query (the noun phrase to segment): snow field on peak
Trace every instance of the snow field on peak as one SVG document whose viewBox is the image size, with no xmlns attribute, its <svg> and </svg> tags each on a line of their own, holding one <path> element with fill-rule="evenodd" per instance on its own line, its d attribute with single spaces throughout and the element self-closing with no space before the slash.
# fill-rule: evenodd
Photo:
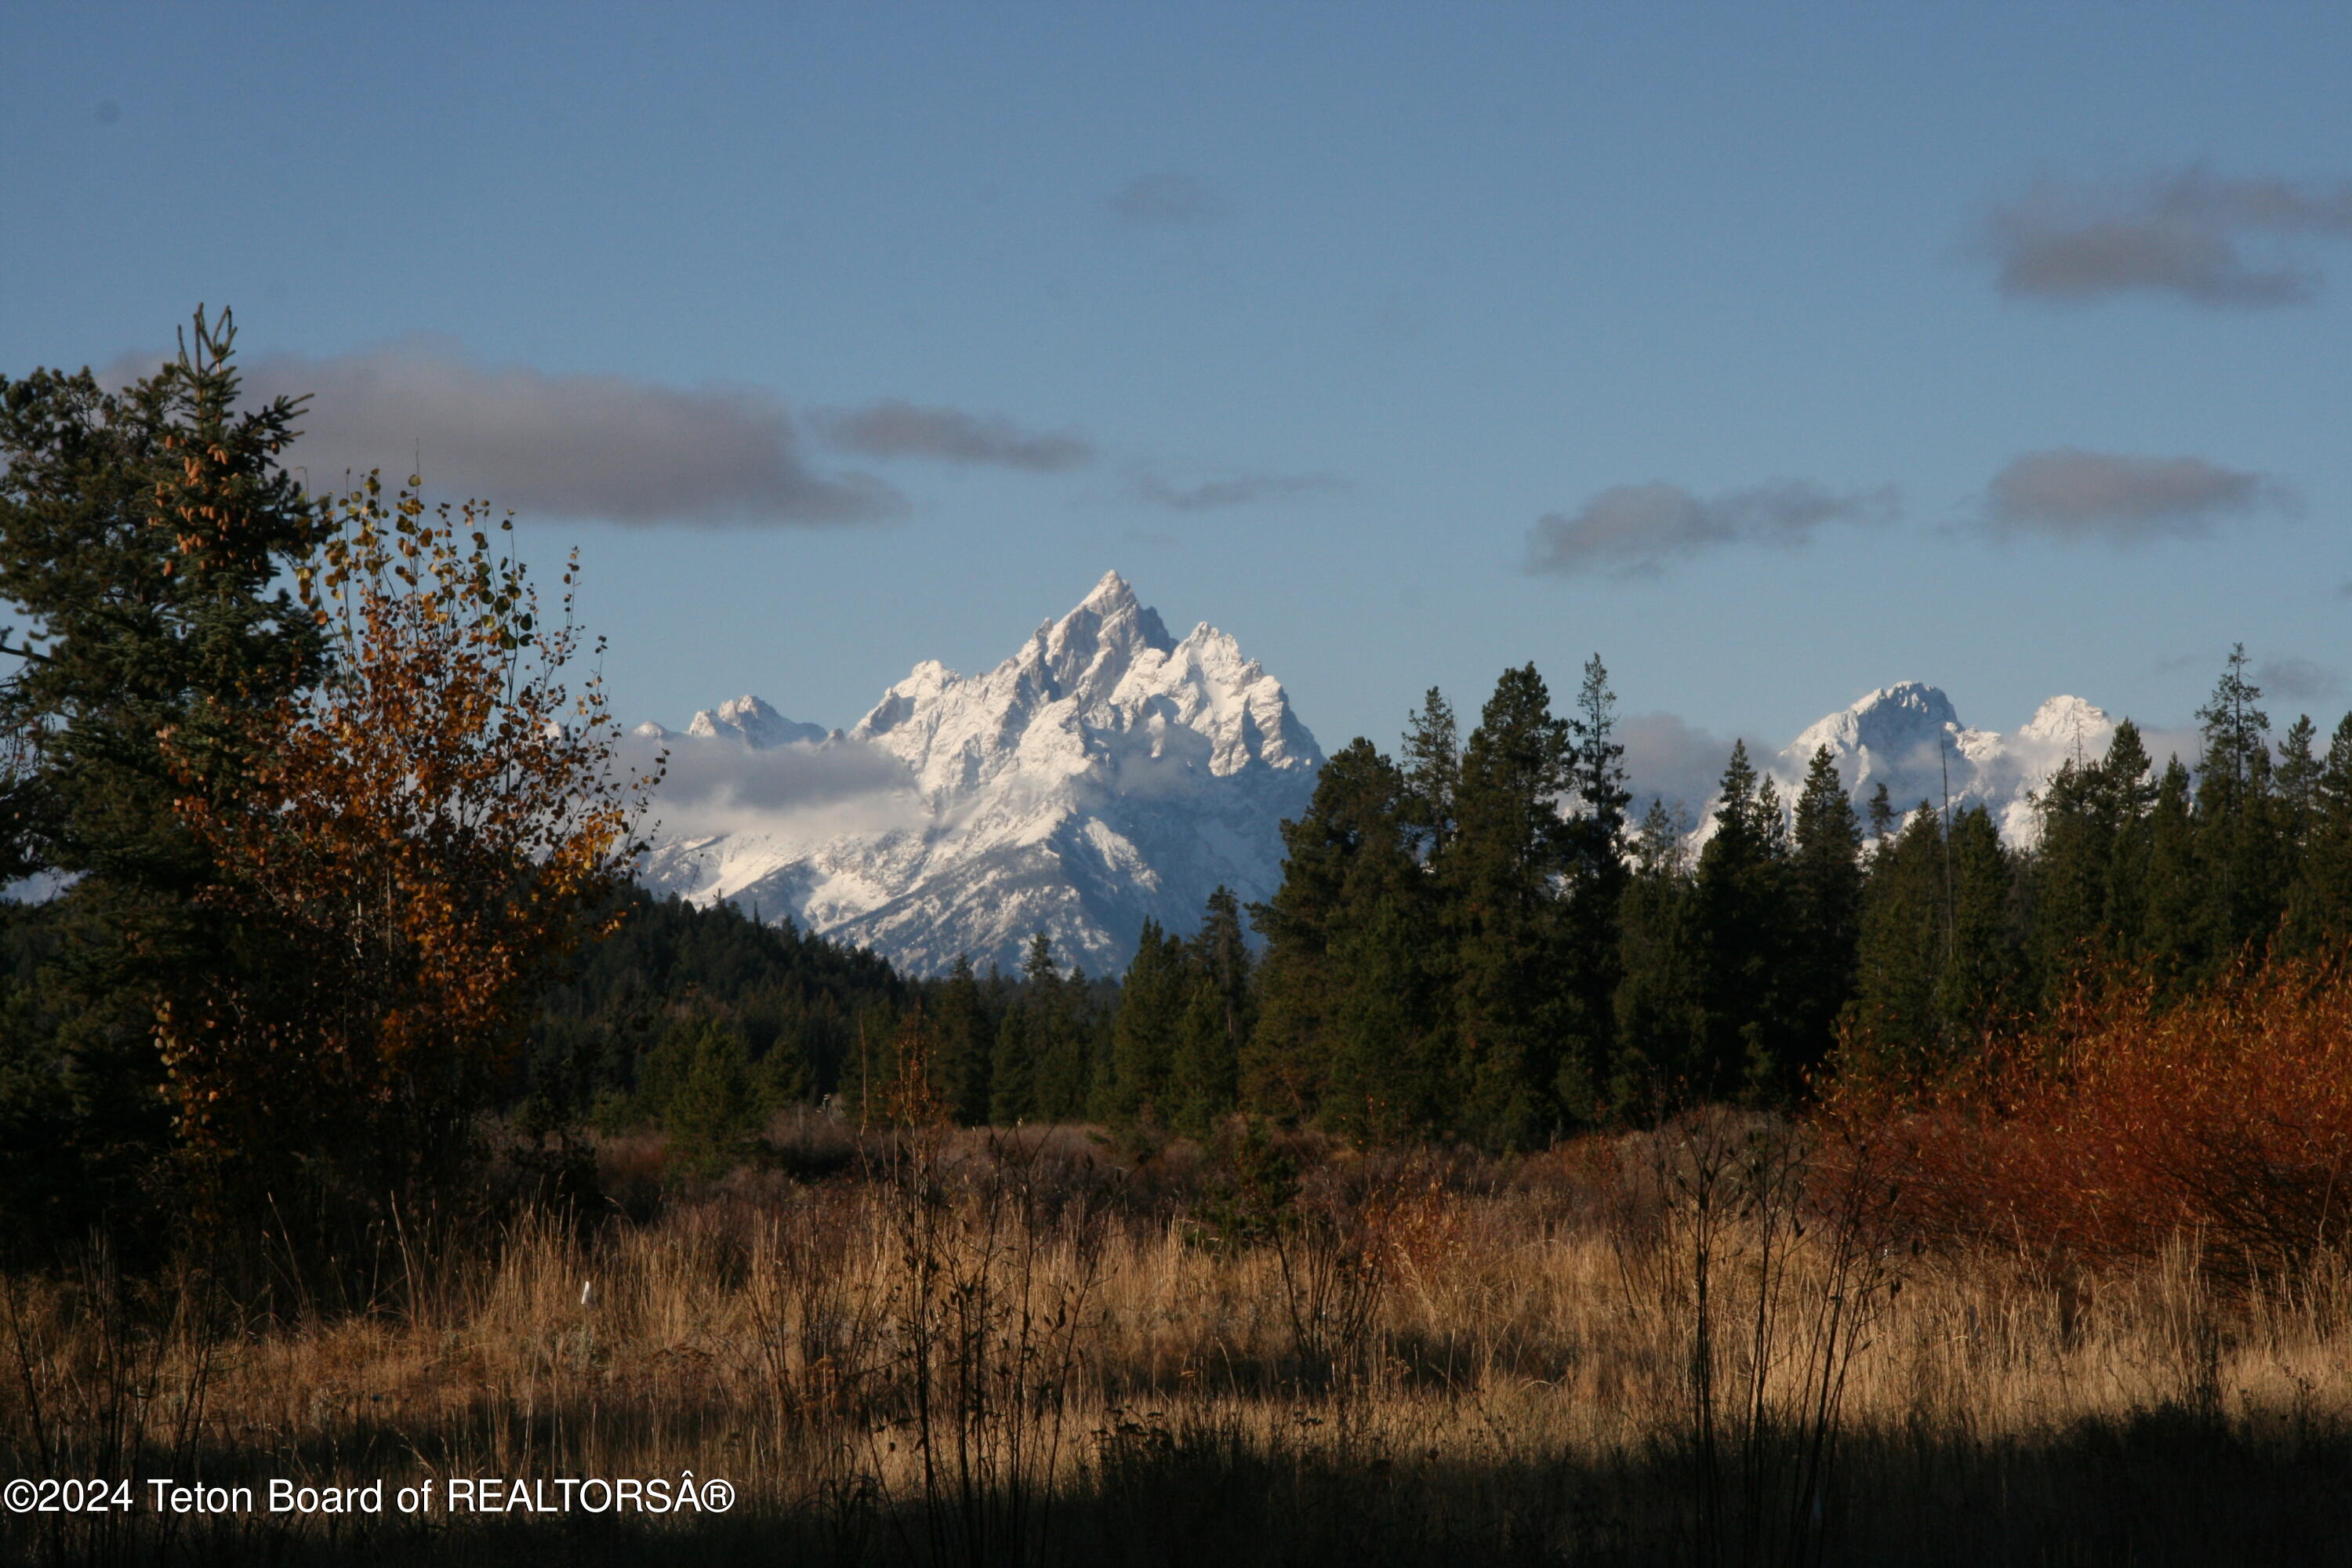
<svg viewBox="0 0 2352 1568">
<path fill-rule="evenodd" d="M 1180 643 L 1115 572 L 1061 619 L 1045 624 L 993 670 L 968 678 L 932 659 L 914 666 L 846 734 L 793 725 L 751 697 L 698 716 L 688 741 L 745 740 L 722 756 L 740 775 L 705 791 L 734 809 L 721 831 L 663 833 L 640 874 L 651 888 L 705 903 L 722 899 L 878 950 L 915 973 L 944 971 L 959 954 L 1014 969 L 1034 931 L 1045 929 L 1063 959 L 1097 974 L 1124 968 L 1144 919 L 1189 931 L 1214 888 L 1228 885 L 1246 901 L 1271 896 L 1282 859 L 1278 824 L 1305 811 L 1322 755 L 1277 681 L 1243 655 L 1234 638 L 1203 623 Z M 805 770 L 797 790 L 767 787 L 761 769 Z M 833 796 L 829 777 L 856 772 L 866 787 Z M 695 765 L 723 754 L 693 745 Z"/>
<path fill-rule="evenodd" d="M 2041 825 L 2034 798 L 2067 761 L 2098 762 L 2114 736 L 2115 722 L 2104 710 L 2073 695 L 2051 697 L 2014 732 L 2007 734 L 1964 726 L 1944 691 L 1918 681 L 1906 681 L 1869 693 L 1847 709 L 1817 721 L 1768 764 L 1791 804 L 1818 747 L 1828 746 L 1845 787 L 1860 809 L 1883 784 L 1897 814 L 1907 816 L 1923 805 L 1940 811 L 1948 796 L 1954 812 L 1982 805 L 2009 842 L 2023 847 L 2038 841 Z"/>
</svg>

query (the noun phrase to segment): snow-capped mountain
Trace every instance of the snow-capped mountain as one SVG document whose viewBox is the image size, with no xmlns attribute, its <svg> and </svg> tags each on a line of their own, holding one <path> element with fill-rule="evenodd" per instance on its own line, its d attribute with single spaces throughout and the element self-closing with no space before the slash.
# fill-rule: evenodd
<svg viewBox="0 0 2352 1568">
<path fill-rule="evenodd" d="M 919 664 L 845 734 L 794 723 L 751 696 L 697 715 L 682 738 L 650 725 L 638 733 L 670 742 L 672 781 L 658 809 L 669 819 L 640 875 L 647 886 L 702 903 L 723 899 L 880 952 L 913 973 L 940 973 L 961 953 L 1013 969 L 1034 931 L 1046 931 L 1062 960 L 1099 974 L 1124 967 L 1146 917 L 1187 932 L 1220 883 L 1247 901 L 1270 896 L 1280 875 L 1279 821 L 1303 813 L 1323 757 L 1280 687 L 1225 634 L 1203 623 L 1179 642 L 1115 572 L 1065 616 L 1041 626 L 1019 651 L 986 674 L 964 677 L 932 660 Z"/>
<path fill-rule="evenodd" d="M 797 722 L 783 716 L 758 696 L 747 693 L 719 705 L 716 710 L 698 710 L 684 732 L 688 737 L 703 740 L 727 738 L 756 750 L 766 750 L 797 742 L 814 742 L 824 741 L 829 733 L 821 726 Z M 653 721 L 637 725 L 631 733 L 648 740 L 676 739 L 677 733 Z"/>
<path fill-rule="evenodd" d="M 1817 748 L 1827 745 L 1857 806 L 1864 805 L 1882 783 L 1898 814 L 1907 814 L 1925 803 L 1940 809 L 1948 795 L 1955 812 L 1982 804 L 2011 844 L 2028 845 L 2039 838 L 2040 822 L 2032 796 L 2070 759 L 2094 763 L 2104 757 L 2116 727 L 2107 712 L 2079 698 L 2060 695 L 2045 700 L 2028 721 L 2011 735 L 1963 726 L 1943 690 L 1914 680 L 1874 690 L 1842 711 L 1826 716 L 1803 731 L 1770 764 L 1786 792 L 1801 782 Z"/>
</svg>

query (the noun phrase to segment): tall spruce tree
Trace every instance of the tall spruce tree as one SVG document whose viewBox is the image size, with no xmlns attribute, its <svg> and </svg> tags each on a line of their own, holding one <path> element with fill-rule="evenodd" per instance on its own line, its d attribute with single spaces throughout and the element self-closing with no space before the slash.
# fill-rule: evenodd
<svg viewBox="0 0 2352 1568">
<path fill-rule="evenodd" d="M 2289 929 L 2294 948 L 2305 952 L 2336 948 L 2352 938 L 2352 713 L 2339 721 L 2312 785 L 2309 823 L 2290 902 Z"/>
<path fill-rule="evenodd" d="M 1564 1037 L 1552 1087 L 1562 1109 L 1573 1119 L 1591 1121 L 1601 1110 L 1611 1065 L 1616 1056 L 1614 996 L 1621 980 L 1621 908 L 1631 872 L 1625 857 L 1630 795 L 1623 762 L 1624 747 L 1616 736 L 1616 703 L 1602 660 L 1597 653 L 1587 661 L 1570 727 L 1574 810 L 1566 823 L 1567 868 L 1562 885 Z"/>
<path fill-rule="evenodd" d="M 1790 899 L 1788 826 L 1777 786 L 1752 767 L 1742 742 L 1737 742 L 1722 778 L 1714 832 L 1701 850 L 1695 878 L 1696 910 L 1706 969 L 1708 1048 L 1698 1091 L 1711 1098 L 1743 1093 L 1770 1098 L 1786 1083 L 1796 1054 L 1789 1012 L 1787 958 Z"/>
<path fill-rule="evenodd" d="M 2036 800 L 2041 829 L 2038 845 L 2020 868 L 2025 908 L 2021 942 L 2028 974 L 2019 999 L 2031 995 L 2044 1012 L 2059 1007 L 2082 989 L 2140 964 L 2147 956 L 2147 858 L 2150 841 L 2149 814 L 2157 791 L 2138 728 L 2129 718 L 2119 722 L 2103 760 L 2068 759 Z"/>
<path fill-rule="evenodd" d="M 1906 1077 L 1935 1071 L 1948 1060 L 1937 994 L 1948 951 L 1946 847 L 1940 817 L 1924 800 L 1897 831 L 1891 822 L 1883 823 L 1865 881 L 1858 934 L 1855 993 L 1845 1012 L 1846 1037 L 1853 1056 L 1844 1066 L 1859 1072 Z"/>
<path fill-rule="evenodd" d="M 1952 823 L 1947 850 L 1949 864 L 1948 932 L 1936 992 L 1939 1030 L 1948 1057 L 1964 1059 L 1974 1055 L 2020 1005 L 2023 967 L 2011 860 L 1987 810 L 1980 804 L 1960 813 Z"/>
<path fill-rule="evenodd" d="M 1359 738 L 1326 761 L 1307 813 L 1281 827 L 1286 852 L 1280 886 L 1268 902 L 1252 907 L 1251 917 L 1267 943 L 1258 972 L 1257 1009 L 1241 1066 L 1241 1102 L 1255 1112 L 1294 1121 L 1312 1120 L 1322 1108 L 1352 976 L 1349 932 L 1363 923 L 1359 909 L 1370 891 L 1417 868 L 1403 774 L 1368 741 Z"/>
<path fill-rule="evenodd" d="M 953 1117 L 963 1125 L 982 1125 L 989 1121 L 990 1079 L 994 1037 L 984 995 L 968 955 L 960 954 L 946 981 L 940 985 L 931 1011 L 935 1089 Z"/>
<path fill-rule="evenodd" d="M 1165 933 L 1155 920 L 1144 920 L 1136 952 L 1124 976 L 1112 1025 L 1108 1070 L 1101 1080 L 1100 1111 L 1108 1120 L 1120 1124 L 1140 1119 L 1167 1125 L 1172 1115 L 1171 1080 L 1184 1015 L 1188 1005 L 1191 978 L 1182 942 Z"/>
<path fill-rule="evenodd" d="M 1613 999 L 1614 1050 L 1607 1090 L 1611 1107 L 1620 1118 L 1647 1121 L 1675 1109 L 1709 1078 L 1706 1065 L 1707 1017 L 1705 986 L 1705 960 L 1689 860 L 1685 847 L 1690 823 L 1654 798 L 1635 840 L 1632 871 L 1620 910 L 1620 978 Z"/>
<path fill-rule="evenodd" d="M 2259 957 L 2283 910 L 2290 875 L 2273 781 L 2268 716 L 2258 705 L 2262 691 L 2248 678 L 2243 645 L 2235 645 L 2206 705 L 2198 711 L 2203 740 L 2194 807 L 2198 857 L 2205 879 L 2209 905 L 2204 919 L 2207 973 L 2249 954 Z"/>
<path fill-rule="evenodd" d="M 1811 1073 L 1826 1061 L 1834 1040 L 1836 1020 L 1853 990 L 1862 901 L 1861 826 L 1827 745 L 1816 749 L 1797 801 L 1790 874 L 1790 905 L 1788 1014 L 1792 1057 L 1786 1067 L 1798 1074 Z"/>
<path fill-rule="evenodd" d="M 1450 846 L 1456 826 L 1456 798 L 1460 784 L 1461 760 L 1457 721 L 1451 705 L 1438 688 L 1427 690 L 1422 708 L 1410 717 L 1401 749 L 1404 818 L 1411 829 L 1416 856 L 1425 863 Z"/>
<path fill-rule="evenodd" d="M 1560 1122 L 1563 1111 L 1556 1093 L 1570 1011 L 1558 979 L 1569 966 L 1568 935 L 1558 888 L 1573 865 L 1574 840 L 1560 807 L 1575 790 L 1574 752 L 1568 723 L 1551 714 L 1547 687 L 1532 664 L 1504 672 L 1463 752 L 1456 837 L 1436 862 L 1453 950 L 1453 998 L 1460 1090 L 1458 1130 L 1482 1146 L 1508 1149 L 1539 1145 Z"/>
<path fill-rule="evenodd" d="M 2316 788 L 2323 766 L 2315 752 L 2316 728 L 2308 714 L 2299 714 L 2279 742 L 2277 762 L 2273 773 L 2273 789 L 2282 812 L 2284 834 L 2291 858 L 2298 857 L 2317 804 Z"/>
<path fill-rule="evenodd" d="M 1060 973 L 1049 939 L 1042 931 L 1034 936 L 1023 970 L 1026 989 L 1020 1006 L 1026 1016 L 1026 1037 L 1034 1065 L 1034 1107 L 1037 1117 L 1059 1123 L 1085 1119 L 1092 1106 L 1095 1086 L 1095 1020 L 1091 1015 L 1087 984 L 1082 973 Z"/>
<path fill-rule="evenodd" d="M 2147 952 L 2149 816 L 2159 789 L 2137 725 L 2127 717 L 2118 723 L 2103 763 L 2099 787 L 2104 793 L 2104 808 L 2111 827 L 2105 889 L 2105 925 L 2107 946 L 2114 954 L 2137 962 Z"/>
<path fill-rule="evenodd" d="M 1041 1085 L 1043 1060 L 1055 1046 L 1053 1034 L 1062 1009 L 1061 977 L 1053 959 L 1050 940 L 1043 931 L 1034 933 L 1024 960 L 1021 988 L 1002 1015 L 992 1060 L 989 1121 L 995 1125 L 1007 1126 L 1051 1115 Z"/>
<path fill-rule="evenodd" d="M 1201 926 L 1191 942 L 1171 945 L 1179 966 L 1179 1010 L 1168 1089 L 1175 1124 L 1181 1130 L 1202 1136 L 1235 1107 L 1242 1053 L 1254 1030 L 1256 1002 L 1253 962 L 1244 930 L 1239 902 L 1229 889 L 1220 886 L 1209 895 Z"/>
<path fill-rule="evenodd" d="M 2177 994 L 2204 973 L 2210 950 L 2210 905 L 2197 824 L 2192 814 L 2192 784 L 2189 770 L 2176 755 L 2169 759 L 2158 784 L 2147 827 L 2145 919 L 2145 954 L 2153 973 L 2169 994 Z"/>
<path fill-rule="evenodd" d="M 325 646 L 318 627 L 281 584 L 323 538 L 327 523 L 282 467 L 299 409 L 286 398 L 241 413 L 230 313 L 212 323 L 200 310 L 177 359 L 121 393 L 105 391 L 87 370 L 0 380 L 0 595 L 25 617 L 5 647 L 21 664 L 0 689 L 0 731 L 16 765 L 0 787 L 0 871 L 47 870 L 72 884 L 39 920 L 53 944 L 38 1000 L 16 1009 L 18 1023 L 0 1048 L 0 1198 L 23 1228 L 89 1225 L 157 1175 L 171 1131 L 155 1031 L 158 1012 L 213 976 L 268 963 L 268 942 L 196 908 L 215 868 L 173 805 L 183 795 L 225 804 L 236 798 L 250 759 L 249 721 L 321 676 Z"/>
</svg>

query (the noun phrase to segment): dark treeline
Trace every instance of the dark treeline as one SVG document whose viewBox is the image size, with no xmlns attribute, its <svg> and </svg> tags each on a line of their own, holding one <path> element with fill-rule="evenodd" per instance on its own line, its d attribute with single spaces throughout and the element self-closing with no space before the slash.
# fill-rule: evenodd
<svg viewBox="0 0 2352 1568">
<path fill-rule="evenodd" d="M 887 1053 L 919 1043 L 940 1100 L 963 1121 L 1092 1118 L 1198 1134 L 1235 1110 L 1316 1125 L 1353 1141 L 1458 1139 L 1488 1148 L 1529 1148 L 1576 1126 L 1643 1120 L 1700 1100 L 1790 1105 L 1827 1070 L 1931 1073 L 1961 1061 L 1995 1034 L 2053 1012 L 2090 984 L 2133 984 L 2177 998 L 2265 955 L 2313 952 L 2352 934 L 2352 716 L 2323 752 L 2308 717 L 2275 737 L 2237 650 L 2202 710 L 2200 755 L 2155 764 L 2135 723 L 2119 723 L 2106 756 L 2069 761 L 2041 792 L 2039 844 L 2007 845 L 1986 810 L 1876 796 L 1858 812 L 1825 750 L 1790 798 L 1735 746 L 1706 835 L 1657 801 L 1633 821 L 1605 668 L 1594 658 L 1566 717 L 1532 666 L 1506 672 L 1465 738 L 1442 693 L 1431 691 L 1392 758 L 1360 738 L 1329 759 L 1307 815 L 1285 826 L 1285 876 L 1274 898 L 1245 911 L 1264 942 L 1254 956 L 1232 895 L 1220 891 L 1189 937 L 1149 925 L 1117 991 L 1060 975 L 1041 936 L 1018 984 L 970 972 L 916 987 Z"/>
</svg>

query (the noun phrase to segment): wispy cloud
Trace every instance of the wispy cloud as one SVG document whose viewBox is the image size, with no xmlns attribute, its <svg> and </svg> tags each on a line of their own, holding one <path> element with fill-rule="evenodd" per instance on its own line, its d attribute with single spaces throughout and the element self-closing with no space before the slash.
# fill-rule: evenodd
<svg viewBox="0 0 2352 1568">
<path fill-rule="evenodd" d="M 1351 488 L 1347 480 L 1332 475 L 1244 474 L 1192 483 L 1174 482 L 1153 469 L 1130 468 L 1126 476 L 1127 494 L 1131 500 L 1180 511 L 1192 512 L 1233 508 L 1305 496 L 1344 492 Z"/>
<path fill-rule="evenodd" d="M 2020 455 L 1994 477 L 1988 488 L 1982 528 L 2000 538 L 2026 534 L 2068 539 L 2097 539 L 2120 546 L 2163 539 L 2207 536 L 2222 521 L 2263 514 L 2293 515 L 2300 509 L 2294 493 L 2261 474 L 2231 469 L 2196 457 L 2152 458 L 2059 448 Z"/>
<path fill-rule="evenodd" d="M 1673 561 L 1736 543 L 1803 546 L 1824 523 L 1883 526 L 1899 514 L 1898 496 L 1892 487 L 1842 494 L 1808 480 L 1783 480 L 1703 498 L 1665 481 L 1606 489 L 1576 511 L 1547 514 L 1529 531 L 1526 569 L 1531 573 L 1566 575 L 1604 571 L 1621 576 L 1657 575 Z"/>
<path fill-rule="evenodd" d="M 978 415 L 952 407 L 918 405 L 901 399 L 886 399 L 859 408 L 813 410 L 809 421 L 833 447 L 871 458 L 890 459 L 912 458 L 1045 472 L 1066 470 L 1091 462 L 1096 451 L 1089 440 L 1072 433 L 1032 431 L 1001 416 Z"/>
<path fill-rule="evenodd" d="M 896 489 L 870 475 L 820 473 L 805 459 L 790 411 L 772 393 L 749 388 L 682 388 L 625 376 L 551 373 L 523 365 L 485 366 L 446 340 L 413 340 L 333 357 L 264 354 L 243 364 L 247 399 L 310 394 L 289 461 L 307 472 L 311 489 L 325 491 L 374 468 L 403 476 L 417 468 L 436 489 L 473 495 L 528 513 L 638 524 L 670 522 L 806 525 L 868 522 L 899 514 L 906 503 Z M 126 359 L 109 369 L 118 381 L 152 373 L 154 359 Z"/>
<path fill-rule="evenodd" d="M 1185 174 L 1170 172 L 1143 174 L 1129 180 L 1107 199 L 1113 212 L 1129 223 L 1147 226 L 1189 226 L 1211 222 L 1225 215 L 1225 204 L 1196 178 Z"/>
<path fill-rule="evenodd" d="M 2337 673 L 2306 658 L 2289 656 L 2262 659 L 2253 667 L 2253 682 L 2268 694 L 2298 700 L 2309 700 L 2336 696 L 2343 686 Z"/>
<path fill-rule="evenodd" d="M 2212 307 L 2263 308 L 2303 303 L 2315 295 L 2320 276 L 2292 252 L 2298 239 L 2352 237 L 2352 182 L 2321 184 L 2267 178 L 2223 178 L 2194 167 L 2131 182 L 2040 182 L 2015 200 L 1997 205 L 1986 215 L 1977 247 L 1995 262 L 2000 290 L 2011 297 L 2077 304 L 2131 291 L 2157 292 Z"/>
</svg>

